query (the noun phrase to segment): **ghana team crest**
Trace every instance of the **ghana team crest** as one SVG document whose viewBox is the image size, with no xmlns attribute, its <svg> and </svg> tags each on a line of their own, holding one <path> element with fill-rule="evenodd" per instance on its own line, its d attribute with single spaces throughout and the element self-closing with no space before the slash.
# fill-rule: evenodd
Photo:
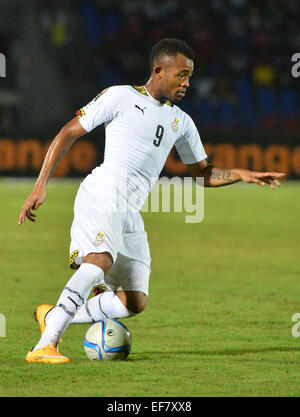
<svg viewBox="0 0 300 417">
<path fill-rule="evenodd" d="M 103 243 L 104 239 L 104 234 L 100 232 L 101 233 L 98 233 L 95 239 L 94 244 L 97 248 L 98 247 Z"/>
<path fill-rule="evenodd" d="M 179 119 L 175 117 L 175 118 L 171 125 L 174 132 L 177 132 L 178 131 L 178 127 Z"/>
</svg>

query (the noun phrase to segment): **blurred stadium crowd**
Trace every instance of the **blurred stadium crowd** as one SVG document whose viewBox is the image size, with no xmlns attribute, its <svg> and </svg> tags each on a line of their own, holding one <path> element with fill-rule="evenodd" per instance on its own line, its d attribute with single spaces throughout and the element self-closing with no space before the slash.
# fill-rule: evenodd
<svg viewBox="0 0 300 417">
<path fill-rule="evenodd" d="M 152 45 L 163 37 L 175 37 L 184 39 L 194 48 L 197 58 L 195 72 L 191 81 L 192 88 L 180 107 L 189 112 L 201 128 L 223 128 L 286 129 L 293 130 L 299 128 L 300 79 L 294 78 L 291 73 L 291 56 L 300 50 L 300 0 L 212 0 L 208 1 L 192 0 L 74 0 L 56 1 L 44 0 L 37 3 L 40 30 L 56 62 L 70 92 L 72 105 L 78 107 L 86 103 L 102 89 L 113 84 L 144 84 L 149 77 L 148 58 Z"/>
</svg>

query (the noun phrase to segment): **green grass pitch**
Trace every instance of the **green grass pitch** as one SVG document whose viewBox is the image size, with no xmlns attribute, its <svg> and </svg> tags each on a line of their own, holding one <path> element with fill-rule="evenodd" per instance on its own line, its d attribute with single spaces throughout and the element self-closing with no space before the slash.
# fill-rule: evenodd
<svg viewBox="0 0 300 417">
<path fill-rule="evenodd" d="M 60 351 L 71 358 L 71 362 L 64 365 L 26 364 L 25 359 L 27 352 L 39 339 L 39 328 L 33 317 L 33 311 L 40 303 L 55 303 L 64 285 L 73 272 L 68 267 L 69 232 L 73 213 L 73 202 L 79 181 L 49 181 L 46 203 L 37 212 L 38 218 L 35 224 L 26 221 L 21 227 L 17 224 L 19 211 L 34 182 L 0 180 L 0 251 L 1 269 L 0 312 L 6 317 L 6 337 L 0 337 L 0 396 L 101 396 L 105 397 L 168 396 L 300 396 L 300 340 L 292 336 L 292 315 L 300 311 L 299 270 L 299 184 L 286 181 L 274 191 L 253 185 L 237 185 L 216 189 L 205 189 L 205 214 L 203 222 L 196 224 L 185 224 L 184 213 L 144 213 L 145 226 L 148 233 L 152 259 L 149 305 L 142 314 L 124 321 L 133 336 L 132 351 L 125 362 L 90 362 L 83 349 L 83 337 L 88 325 L 74 325 L 67 328 Z"/>
</svg>

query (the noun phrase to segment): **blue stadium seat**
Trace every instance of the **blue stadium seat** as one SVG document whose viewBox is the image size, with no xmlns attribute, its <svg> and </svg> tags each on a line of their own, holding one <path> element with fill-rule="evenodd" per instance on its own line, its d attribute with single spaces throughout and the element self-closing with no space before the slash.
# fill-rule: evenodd
<svg viewBox="0 0 300 417">
<path fill-rule="evenodd" d="M 262 116 L 264 117 L 273 115 L 275 111 L 275 94 L 274 89 L 266 87 L 259 87 L 257 91 L 257 97 L 260 111 Z"/>
<path fill-rule="evenodd" d="M 253 101 L 252 87 L 250 81 L 245 77 L 241 77 L 233 80 L 233 85 L 235 93 L 238 99 L 238 118 L 240 122 L 243 126 L 253 127 L 258 124 L 257 116 L 256 112 L 254 108 Z"/>
<path fill-rule="evenodd" d="M 280 112 L 283 116 L 287 117 L 294 116 L 297 112 L 297 96 L 295 92 L 295 91 L 288 87 L 281 89 L 281 91 L 279 97 L 279 104 Z"/>
<path fill-rule="evenodd" d="M 241 77 L 234 80 L 233 79 L 233 84 L 235 92 L 240 99 L 243 100 L 251 100 L 252 92 L 251 85 L 249 81 L 246 77 Z"/>
<path fill-rule="evenodd" d="M 96 10 L 95 9 L 91 4 L 87 2 L 83 2 L 80 6 L 79 9 L 85 25 L 85 28 L 88 34 L 91 45 L 97 45 L 102 35 L 102 31 L 100 23 L 100 20 Z"/>
<path fill-rule="evenodd" d="M 198 106 L 198 117 L 197 117 L 200 121 L 200 126 L 205 128 L 206 127 L 210 127 L 215 120 L 212 104 L 207 100 L 200 100 Z"/>
<path fill-rule="evenodd" d="M 236 123 L 235 110 L 233 104 L 228 101 L 229 100 L 223 100 L 225 101 L 221 101 L 218 107 L 218 114 L 219 124 L 225 127 L 231 127 Z"/>
</svg>

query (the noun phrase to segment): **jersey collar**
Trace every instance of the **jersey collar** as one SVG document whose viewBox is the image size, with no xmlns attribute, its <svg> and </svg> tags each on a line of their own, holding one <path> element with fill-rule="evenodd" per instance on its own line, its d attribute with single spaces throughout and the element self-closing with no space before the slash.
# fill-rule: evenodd
<svg viewBox="0 0 300 417">
<path fill-rule="evenodd" d="M 166 104 L 171 107 L 173 107 L 173 103 L 169 100 L 166 101 L 166 103 L 162 103 L 154 98 L 148 91 L 145 86 L 133 86 L 137 91 L 144 95 L 148 97 L 149 100 L 153 103 L 158 106 L 162 106 L 165 104 Z"/>
</svg>

